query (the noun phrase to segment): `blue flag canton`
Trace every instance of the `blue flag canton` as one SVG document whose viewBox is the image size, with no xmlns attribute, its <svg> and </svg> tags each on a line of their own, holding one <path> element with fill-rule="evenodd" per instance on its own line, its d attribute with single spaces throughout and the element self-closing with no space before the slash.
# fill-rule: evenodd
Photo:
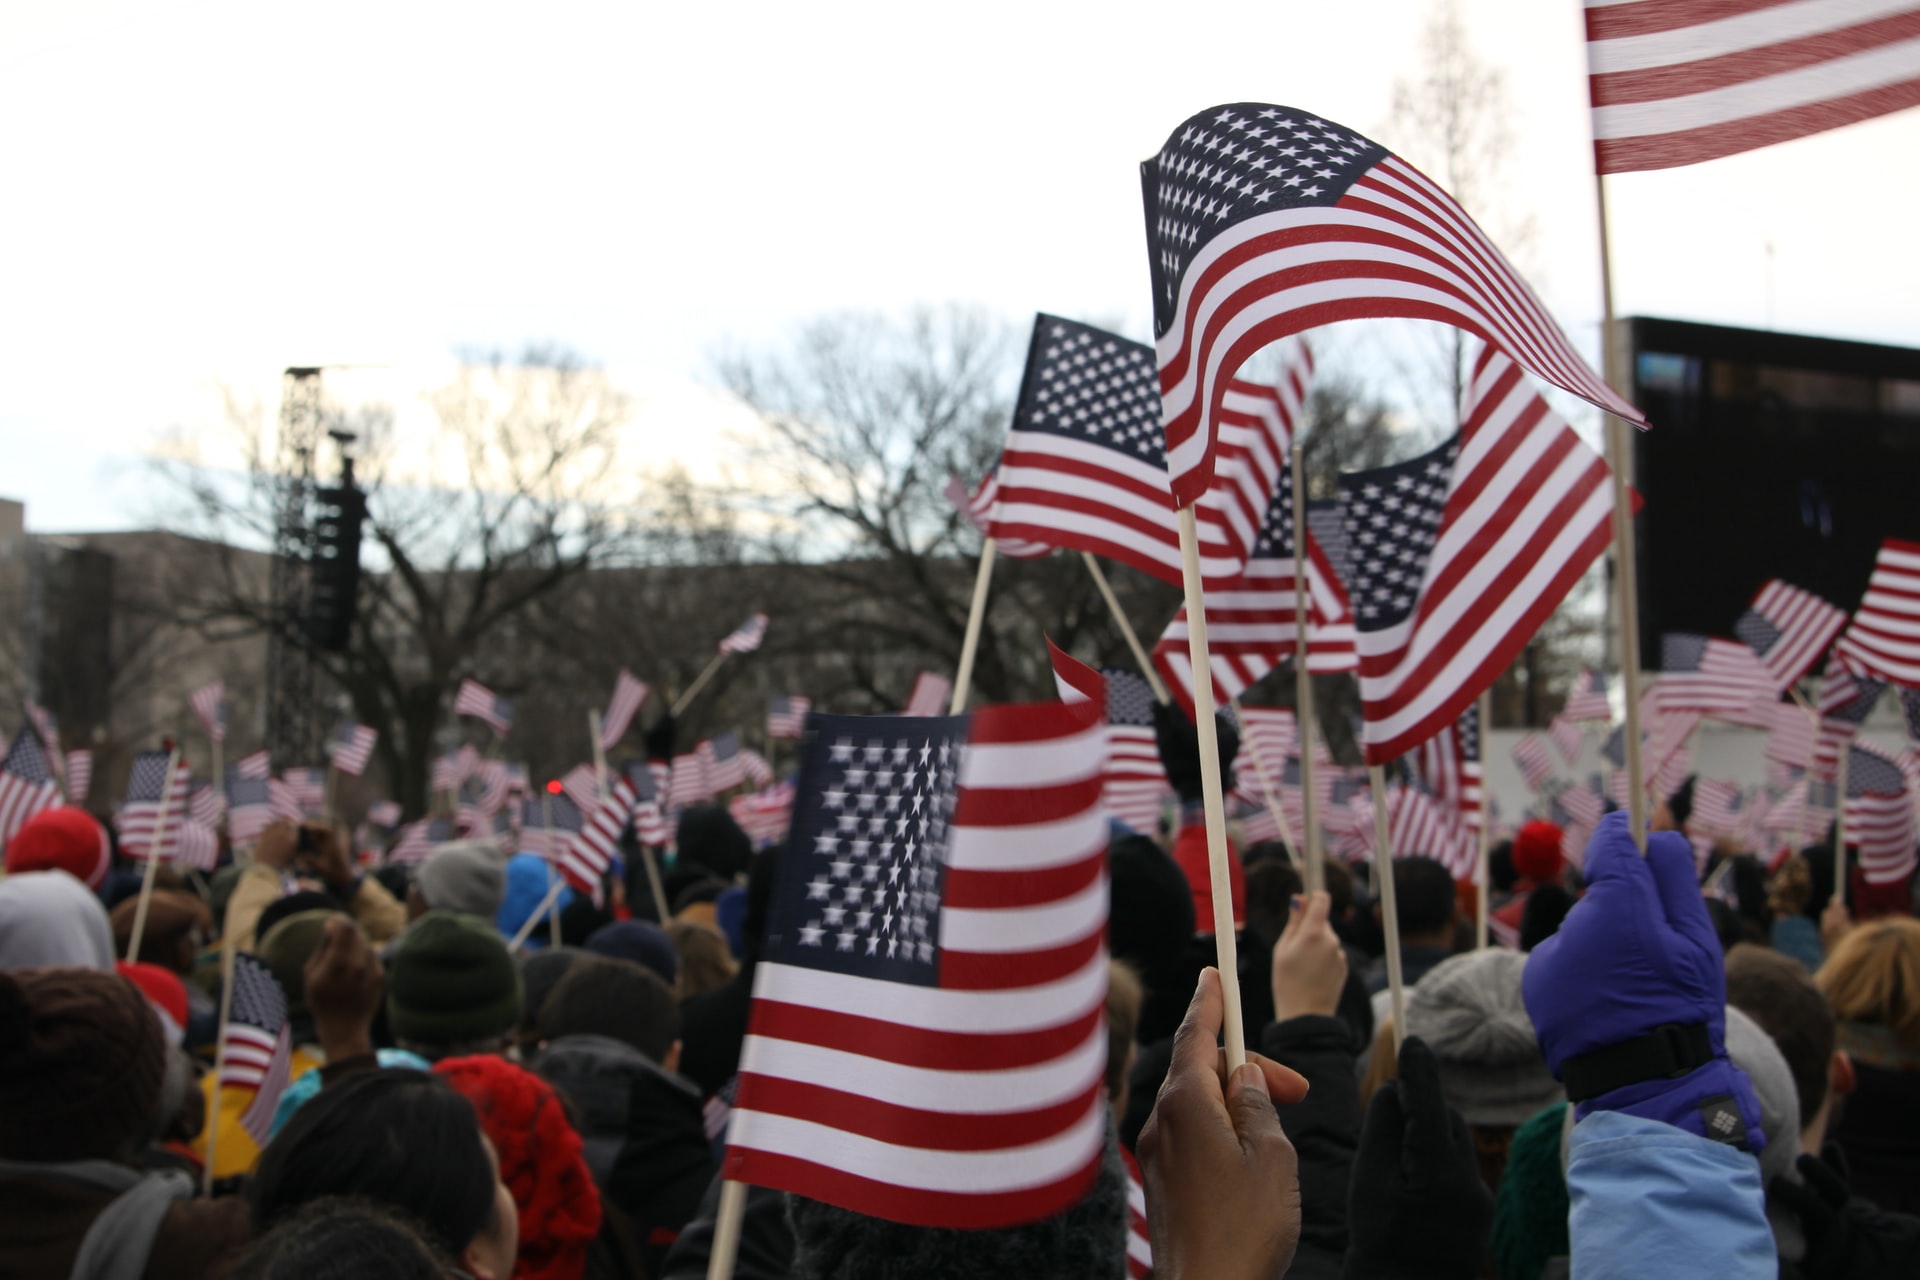
<svg viewBox="0 0 1920 1280">
<path fill-rule="evenodd" d="M 1249 218 L 1286 209 L 1334 204 L 1364 174 L 1388 154 L 1385 148 L 1344 127 L 1290 108 L 1258 103 L 1241 103 L 1215 108 L 1191 118 L 1142 169 L 1154 286 L 1156 335 L 1165 335 L 1171 329 L 1180 278 L 1196 253 L 1218 233 Z"/>
<path fill-rule="evenodd" d="M 1150 728 L 1153 724 L 1152 708 L 1157 700 L 1151 687 L 1144 678 L 1133 672 L 1118 668 L 1102 668 L 1101 674 L 1105 682 L 1107 701 L 1107 720 L 1109 724 Z"/>
<path fill-rule="evenodd" d="M 1344 585 L 1351 576 L 1351 558 L 1347 540 L 1343 500 L 1335 498 L 1311 499 L 1306 503 L 1306 520 L 1310 533 L 1331 566 L 1337 579 Z M 1291 493 L 1291 481 L 1289 476 L 1288 488 Z"/>
<path fill-rule="evenodd" d="M 1479 714 L 1479 709 L 1476 705 L 1468 708 L 1460 717 L 1458 723 L 1458 732 L 1461 760 L 1475 764 L 1481 760 L 1481 740 Z"/>
<path fill-rule="evenodd" d="M 286 1022 L 288 1006 L 284 991 L 270 968 L 253 956 L 238 952 L 234 957 L 233 987 L 230 1021 L 255 1028 L 269 1035 L 276 1035 Z"/>
<path fill-rule="evenodd" d="M 1160 396 L 1153 348 L 1074 321 L 1043 314 L 1037 316 L 1028 363 L 1013 421 L 1013 430 L 1066 436 L 1110 448 L 1158 468 L 1164 468 L 1164 440 L 1160 420 Z"/>
<path fill-rule="evenodd" d="M 1773 622 L 1760 612 L 1749 609 L 1737 618 L 1733 626 L 1734 635 L 1757 654 L 1763 657 L 1779 642 L 1783 633 Z"/>
<path fill-rule="evenodd" d="M 126 800 L 128 804 L 159 801 L 166 787 L 170 757 L 168 752 L 142 752 L 135 756 L 130 772 Z"/>
<path fill-rule="evenodd" d="M 32 732 L 23 731 L 13 742 L 0 765 L 0 771 L 35 785 L 52 781 L 53 775 L 48 759 Z"/>
<path fill-rule="evenodd" d="M 1294 555 L 1294 539 L 1293 484 L 1291 464 L 1283 462 L 1281 467 L 1275 492 L 1270 502 L 1251 552 L 1251 560 L 1291 559 Z"/>
<path fill-rule="evenodd" d="M 968 717 L 850 717 L 817 715 L 809 717 L 792 825 L 768 926 L 768 956 L 776 961 L 874 979 L 932 986 L 938 983 L 938 924 L 945 874 L 945 851 Z"/>
<path fill-rule="evenodd" d="M 1692 633 L 1664 633 L 1662 637 L 1661 670 L 1665 672 L 1678 673 L 1698 671 L 1703 664 L 1709 642 L 1708 637 Z"/>
<path fill-rule="evenodd" d="M 1358 630 L 1377 631 L 1402 624 L 1415 606 L 1442 523 L 1461 437 L 1456 435 L 1433 451 L 1406 462 L 1340 477 L 1346 533 L 1352 561 L 1348 587 Z"/>
</svg>

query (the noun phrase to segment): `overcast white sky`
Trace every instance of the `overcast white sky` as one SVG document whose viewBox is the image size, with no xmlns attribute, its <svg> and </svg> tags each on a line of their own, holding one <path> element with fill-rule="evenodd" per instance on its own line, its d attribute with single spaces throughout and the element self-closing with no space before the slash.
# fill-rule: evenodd
<svg viewBox="0 0 1920 1280">
<path fill-rule="evenodd" d="M 1035 310 L 1130 319 L 1135 337 L 1150 336 L 1137 166 L 1184 117 L 1217 102 L 1263 99 L 1307 110 L 1380 137 L 1394 76 L 1412 72 L 1429 0 L 1234 3 L 676 4 L 121 3 L 117 0 L 13 0 L 0 8 L 0 495 L 25 499 L 38 530 L 122 527 L 152 520 L 160 500 L 142 456 L 164 432 L 218 422 L 220 385 L 271 391 L 289 363 L 380 363 L 365 393 L 407 396 L 460 349 L 559 340 L 602 362 L 647 401 L 635 444 L 709 465 L 688 427 L 716 419 L 699 390 L 718 346 L 776 341 L 796 320 L 826 310 L 964 299 L 1021 319 Z M 1920 345 L 1920 111 L 1708 165 L 1612 180 L 1617 301 L 1636 312 Z M 1535 218 L 1534 283 L 1583 347 L 1595 347 L 1599 289 L 1578 0 L 1462 0 L 1477 51 L 1506 72 L 1518 111 L 1508 214 Z"/>
</svg>

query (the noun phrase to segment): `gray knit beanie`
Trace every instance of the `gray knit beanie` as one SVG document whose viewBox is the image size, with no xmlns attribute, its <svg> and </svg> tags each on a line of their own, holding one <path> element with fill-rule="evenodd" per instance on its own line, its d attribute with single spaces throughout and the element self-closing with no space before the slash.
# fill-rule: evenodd
<svg viewBox="0 0 1920 1280">
<path fill-rule="evenodd" d="M 909 1275 L 917 1280 L 982 1280 L 986 1278 L 1064 1280 L 1123 1280 L 1127 1273 L 1128 1181 L 1114 1128 L 1109 1124 L 1097 1180 L 1085 1198 L 1062 1214 L 1017 1227 L 980 1230 L 920 1227 L 880 1220 L 796 1195 L 788 1195 L 788 1214 L 795 1245 L 790 1280 L 885 1280 Z"/>
<path fill-rule="evenodd" d="M 1438 1059 L 1445 1100 L 1471 1125 L 1515 1128 L 1540 1110 L 1566 1099 L 1563 1087 L 1554 1079 L 1541 1054 L 1521 996 L 1521 975 L 1527 958 L 1520 953 L 1495 947 L 1450 957 L 1429 971 L 1406 995 L 1406 1034 L 1421 1037 Z"/>
<path fill-rule="evenodd" d="M 454 912 L 493 920 L 499 912 L 506 893 L 505 857 L 494 842 L 483 840 L 466 840 L 444 844 L 419 865 L 413 881 L 428 909 Z"/>
</svg>

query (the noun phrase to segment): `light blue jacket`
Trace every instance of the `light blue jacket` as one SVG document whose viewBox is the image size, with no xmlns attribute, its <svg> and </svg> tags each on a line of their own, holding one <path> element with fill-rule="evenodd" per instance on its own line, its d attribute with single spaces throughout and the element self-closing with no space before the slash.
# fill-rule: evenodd
<svg viewBox="0 0 1920 1280">
<path fill-rule="evenodd" d="M 1569 1226 L 1572 1280 L 1633 1280 L 1661 1276 L 1770 1277 L 1779 1273 L 1775 1241 L 1766 1218 L 1758 1161 L 1748 1152 L 1685 1132 L 1668 1124 L 1617 1112 L 1595 1112 L 1573 1128 L 1568 1145 Z"/>
</svg>

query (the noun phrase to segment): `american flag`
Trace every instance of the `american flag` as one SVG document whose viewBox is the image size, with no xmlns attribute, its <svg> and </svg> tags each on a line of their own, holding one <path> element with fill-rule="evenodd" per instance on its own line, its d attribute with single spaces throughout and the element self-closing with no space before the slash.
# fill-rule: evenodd
<svg viewBox="0 0 1920 1280">
<path fill-rule="evenodd" d="M 329 746 L 333 767 L 345 774 L 357 777 L 363 774 L 378 740 L 378 732 L 373 727 L 344 720 L 336 729 Z"/>
<path fill-rule="evenodd" d="M 436 792 L 456 792 L 467 776 L 461 760 L 454 752 L 435 758 L 431 767 L 431 789 Z"/>
<path fill-rule="evenodd" d="M 1757 704 L 1776 702 L 1780 689 L 1773 675 L 1750 647 L 1737 641 L 1686 633 L 1668 633 L 1662 637 L 1661 674 L 1655 687 L 1662 712 L 1689 711 L 1720 718 L 1743 717 Z"/>
<path fill-rule="evenodd" d="M 1166 803 L 1171 791 L 1159 754 L 1153 714 L 1156 697 L 1147 682 L 1138 674 L 1111 668 L 1098 672 L 1062 651 L 1049 640 L 1047 645 L 1060 698 L 1069 703 L 1092 702 L 1104 706 L 1106 721 L 1106 769 L 1103 781 L 1103 803 L 1112 817 L 1138 833 L 1158 835 Z"/>
<path fill-rule="evenodd" d="M 964 480 L 957 476 L 950 477 L 944 493 L 949 501 L 982 536 L 993 537 L 995 510 L 999 497 L 998 460 L 986 474 L 977 490 L 970 493 Z M 1052 545 L 1020 539 L 995 537 L 996 553 L 1015 559 L 1037 558 L 1048 554 L 1055 549 Z"/>
<path fill-rule="evenodd" d="M 1670 795 L 1678 789 L 1691 771 L 1691 753 L 1687 744 L 1699 716 L 1673 716 L 1642 731 L 1642 771 L 1645 784 L 1656 798 Z M 1628 807 L 1630 790 L 1624 770 L 1624 728 L 1616 727 L 1602 748 L 1602 753 L 1616 770 L 1609 779 L 1609 797 L 1620 807 Z"/>
<path fill-rule="evenodd" d="M 1550 723 L 1548 733 L 1564 763 L 1571 765 L 1575 763 L 1584 739 L 1584 729 L 1580 723 L 1567 717 L 1563 712 Z"/>
<path fill-rule="evenodd" d="M 93 754 L 91 749 L 84 748 L 67 751 L 65 755 L 66 791 L 67 803 L 79 807 L 84 807 L 89 794 L 93 770 Z"/>
<path fill-rule="evenodd" d="M 60 741 L 57 719 L 47 708 L 31 698 L 23 699 L 25 712 L 50 759 L 57 764 L 60 752 Z"/>
<path fill-rule="evenodd" d="M 1277 795 L 1286 764 L 1298 751 L 1297 726 L 1293 710 L 1285 708 L 1241 707 L 1238 711 L 1239 730 L 1241 735 L 1240 757 L 1247 765 L 1237 770 L 1234 793 L 1254 806 L 1266 805 L 1266 795 L 1260 776 L 1263 770 L 1268 780 L 1275 785 Z"/>
<path fill-rule="evenodd" d="M 625 777 L 614 783 L 611 795 L 587 820 L 580 831 L 562 850 L 556 864 L 558 869 L 575 890 L 589 895 L 597 905 L 604 901 L 603 878 L 611 865 L 620 834 L 632 816 L 636 800 L 633 784 Z"/>
<path fill-rule="evenodd" d="M 525 798 L 521 806 L 521 848 L 552 860 L 584 824 L 584 818 L 578 806 L 566 794 L 549 794 Z"/>
<path fill-rule="evenodd" d="M 1284 465 L 1250 557 L 1240 575 L 1204 584 L 1209 651 L 1217 705 L 1235 698 L 1297 650 L 1296 617 L 1300 585 L 1297 580 L 1300 562 L 1294 551 L 1292 466 Z M 1308 670 L 1328 674 L 1353 670 L 1357 664 L 1354 626 L 1345 591 L 1311 527 L 1307 531 Z M 1154 661 L 1185 705 L 1191 706 L 1193 681 L 1187 613 L 1184 604 L 1154 646 Z"/>
<path fill-rule="evenodd" d="M 742 748 L 735 730 L 726 730 L 700 743 L 696 749 L 704 776 L 707 795 L 717 794 L 745 784 L 749 775 Z"/>
<path fill-rule="evenodd" d="M 1836 655 L 1848 670 L 1873 676 L 1906 687 L 1920 687 L 1920 543 L 1889 538 L 1882 542 L 1865 596 L 1835 648 Z"/>
<path fill-rule="evenodd" d="M 757 848 L 765 848 L 783 841 L 789 830 L 795 794 L 795 786 L 791 780 L 784 780 L 762 790 L 735 797 L 729 804 L 729 810 L 736 822 L 752 840 Z"/>
<path fill-rule="evenodd" d="M 947 677 L 922 670 L 917 676 L 909 698 L 901 714 L 916 717 L 946 715 L 952 692 L 952 682 Z"/>
<path fill-rule="evenodd" d="M 425 860 L 437 846 L 452 841 L 457 835 L 452 821 L 442 816 L 422 820 L 408 825 L 402 829 L 398 841 L 387 851 L 384 861 L 385 865 L 413 865 Z"/>
<path fill-rule="evenodd" d="M 1532 389 L 1516 365 L 1491 347 L 1480 354 L 1469 383 L 1463 431 L 1434 451 L 1405 463 L 1340 476 L 1354 568 L 1348 586 L 1357 626 L 1366 759 L 1373 764 L 1394 759 L 1456 718 L 1504 669 L 1607 545 L 1611 528 L 1610 480 L 1606 465 Z"/>
<path fill-rule="evenodd" d="M 768 738 L 793 740 L 799 737 L 807 714 L 811 708 L 811 701 L 804 697 L 789 695 L 774 696 L 770 702 L 766 725 Z"/>
<path fill-rule="evenodd" d="M 1606 811 L 1606 803 L 1596 785 L 1598 781 L 1597 777 L 1590 783 L 1575 783 L 1563 789 L 1555 798 L 1555 802 L 1567 813 L 1574 823 L 1589 830 L 1595 828 Z"/>
<path fill-rule="evenodd" d="M 366 816 L 368 822 L 374 826 L 390 831 L 399 824 L 403 813 L 401 806 L 393 800 L 378 800 L 369 805 Z"/>
<path fill-rule="evenodd" d="M 1597 721 L 1606 722 L 1611 720 L 1612 712 L 1608 699 L 1605 678 L 1600 672 L 1592 668 L 1586 668 L 1569 691 L 1561 715 L 1570 720 L 1580 722 Z"/>
<path fill-rule="evenodd" d="M 1441 805 L 1454 814 L 1464 829 L 1478 833 L 1484 821 L 1484 799 L 1479 706 L 1468 707 L 1456 722 L 1419 746 L 1413 756 L 1413 767 L 1429 791 Z"/>
<path fill-rule="evenodd" d="M 191 785 L 188 809 L 189 816 L 196 822 L 210 828 L 216 827 L 226 809 L 227 799 L 222 789 L 207 782 L 196 782 Z"/>
<path fill-rule="evenodd" d="M 1152 1256 L 1143 1179 L 1140 1168 L 1132 1153 L 1123 1147 L 1122 1152 L 1128 1175 L 1128 1240 L 1127 1263 L 1129 1280 L 1145 1280 L 1152 1272 Z"/>
<path fill-rule="evenodd" d="M 730 1179 L 804 1194 L 865 1215 L 925 1226 L 984 1229 L 1049 1217 L 1081 1199 L 1097 1174 L 1105 1134 L 1107 821 L 1098 796 L 1106 744 L 1096 701 L 987 708 L 968 717 L 926 719 L 810 717 L 791 839 L 779 868 L 745 1044 L 723 1172 Z"/>
<path fill-rule="evenodd" d="M 170 821 L 165 843 L 166 854 L 175 864 L 207 872 L 214 870 L 218 860 L 218 837 L 212 827 L 187 816 L 176 826 Z"/>
<path fill-rule="evenodd" d="M 564 793 L 586 814 L 599 806 L 600 798 L 598 775 L 592 766 L 584 763 L 575 766 L 560 779 Z"/>
<path fill-rule="evenodd" d="M 504 736 L 509 731 L 514 713 L 513 702 L 496 694 L 475 680 L 466 678 L 459 687 L 454 704 L 455 714 L 480 719 L 497 735 Z"/>
<path fill-rule="evenodd" d="M 1406 785 L 1389 783 L 1384 803 L 1387 807 L 1389 851 L 1392 857 L 1426 856 L 1443 864 L 1456 880 L 1472 877 L 1477 859 L 1477 843 L 1457 820 L 1427 793 Z M 1380 853 L 1374 847 L 1377 838 L 1372 807 L 1377 798 L 1368 793 L 1356 793 L 1349 802 L 1357 814 L 1365 814 L 1364 821 L 1355 824 L 1354 833 L 1370 855 Z"/>
<path fill-rule="evenodd" d="M 1724 0 L 1718 3 L 1683 3 L 1672 0 L 1585 0 L 1596 171 L 1602 174 L 1689 165 L 1813 134 L 1920 104 L 1920 7 L 1909 0 Z"/>
<path fill-rule="evenodd" d="M 1824 779 L 1833 779 L 1840 752 L 1853 738 L 1885 693 L 1888 684 L 1870 676 L 1855 673 L 1829 662 L 1818 692 L 1816 710 L 1820 718 L 1814 753 L 1814 776 Z"/>
<path fill-rule="evenodd" d="M 652 761 L 634 760 L 627 763 L 625 775 L 634 789 L 635 799 L 632 821 L 637 839 L 643 844 L 662 847 L 673 842 L 676 832 L 668 822 L 663 805 L 663 776 Z"/>
<path fill-rule="evenodd" d="M 1870 883 L 1887 883 L 1902 880 L 1915 869 L 1915 819 L 1913 795 L 1907 777 L 1894 759 L 1868 744 L 1856 743 L 1851 746 L 1847 766 L 1846 826 L 1848 843 L 1859 847 L 1861 871 Z"/>
<path fill-rule="evenodd" d="M 223 682 L 217 680 L 194 691 L 189 698 L 190 707 L 211 741 L 215 743 L 224 742 L 229 712 Z"/>
<path fill-rule="evenodd" d="M 298 823 L 305 818 L 305 808 L 302 803 L 300 789 L 284 778 L 266 779 L 266 792 L 272 820 Z"/>
<path fill-rule="evenodd" d="M 755 613 L 751 618 L 721 640 L 718 646 L 718 652 L 730 654 L 746 654 L 757 650 L 764 640 L 769 620 L 765 613 Z"/>
<path fill-rule="evenodd" d="M 1523 736 L 1511 747 L 1511 756 L 1530 789 L 1536 792 L 1540 791 L 1555 772 L 1545 741 L 1537 734 L 1530 733 Z"/>
<path fill-rule="evenodd" d="M 623 667 L 617 674 L 614 688 L 602 720 L 600 744 L 603 751 L 610 751 L 624 737 L 633 719 L 644 703 L 649 687 Z"/>
<path fill-rule="evenodd" d="M 160 844 L 157 854 L 162 859 L 173 856 L 178 824 L 187 818 L 189 772 L 183 761 L 169 769 L 170 753 L 165 751 L 148 751 L 136 754 L 131 768 L 125 800 L 117 815 L 121 852 L 132 859 L 155 856 L 155 841 L 164 794 L 168 830 L 158 833 Z"/>
<path fill-rule="evenodd" d="M 1775 680 L 1780 691 L 1797 683 L 1827 650 L 1846 622 L 1846 613 L 1820 597 L 1776 578 L 1761 586 L 1748 609 L 1734 624 L 1734 634 L 1753 649 Z"/>
<path fill-rule="evenodd" d="M 712 795 L 715 789 L 708 783 L 706 757 L 697 749 L 692 752 L 683 753 L 674 757 L 671 763 L 667 803 L 670 808 L 680 808 L 699 803 Z"/>
<path fill-rule="evenodd" d="M 33 733 L 22 731 L 13 741 L 0 761 L 0 845 L 4 845 L 27 820 L 43 810 L 57 806 L 60 802 L 60 796 L 47 755 Z"/>
<path fill-rule="evenodd" d="M 1768 734 L 1763 751 L 1765 759 L 1774 763 L 1801 769 L 1808 768 L 1815 751 L 1815 722 L 1798 703 L 1779 702 L 1769 708 Z"/>
<path fill-rule="evenodd" d="M 248 754 L 233 763 L 230 767 L 230 777 L 257 779 L 265 779 L 271 775 L 271 761 L 269 751 L 262 749 Z"/>
<path fill-rule="evenodd" d="M 267 965 L 252 954 L 240 952 L 233 954 L 231 1006 L 221 1042 L 217 1088 L 236 1087 L 256 1092 L 241 1117 L 241 1124 L 258 1145 L 268 1140 L 273 1115 L 290 1079 L 292 1049 L 286 995 Z"/>
<path fill-rule="evenodd" d="M 291 790 L 293 797 L 303 813 L 307 812 L 320 813 L 326 806 L 326 770 L 316 767 L 299 767 L 284 770 L 280 778 Z"/>
<path fill-rule="evenodd" d="M 268 779 L 236 775 L 230 776 L 227 787 L 229 837 L 236 845 L 257 839 L 274 818 L 270 801 L 270 783 Z"/>
<path fill-rule="evenodd" d="M 1644 420 L 1587 366 L 1525 283 L 1453 198 L 1384 148 L 1344 127 L 1286 107 L 1244 102 L 1210 109 L 1189 119 L 1141 169 L 1152 275 L 1166 461 L 1176 504 L 1191 505 L 1210 486 L 1217 444 L 1215 432 L 1229 380 L 1248 355 L 1274 341 L 1332 321 L 1369 317 L 1417 318 L 1454 324 L 1509 352 L 1536 375 L 1633 422 Z"/>
<path fill-rule="evenodd" d="M 1718 836 L 1733 836 L 1740 830 L 1744 797 L 1741 789 L 1735 782 L 1715 779 L 1698 779 L 1695 785 L 1690 825 L 1708 834 Z"/>
<path fill-rule="evenodd" d="M 989 535 L 1006 543 L 1073 548 L 1121 561 L 1172 584 L 1182 581 L 1178 526 L 1166 469 L 1152 348 L 1077 322 L 1041 313 L 1036 319 L 1021 390 L 1000 464 L 975 503 L 990 506 Z M 1203 577 L 1210 580 L 1235 576 L 1247 558 L 1285 454 L 1289 429 L 1300 411 L 1312 365 L 1304 343 L 1281 349 L 1282 376 L 1275 388 L 1236 380 L 1223 391 L 1219 479 L 1200 500 L 1195 512 Z"/>
</svg>

